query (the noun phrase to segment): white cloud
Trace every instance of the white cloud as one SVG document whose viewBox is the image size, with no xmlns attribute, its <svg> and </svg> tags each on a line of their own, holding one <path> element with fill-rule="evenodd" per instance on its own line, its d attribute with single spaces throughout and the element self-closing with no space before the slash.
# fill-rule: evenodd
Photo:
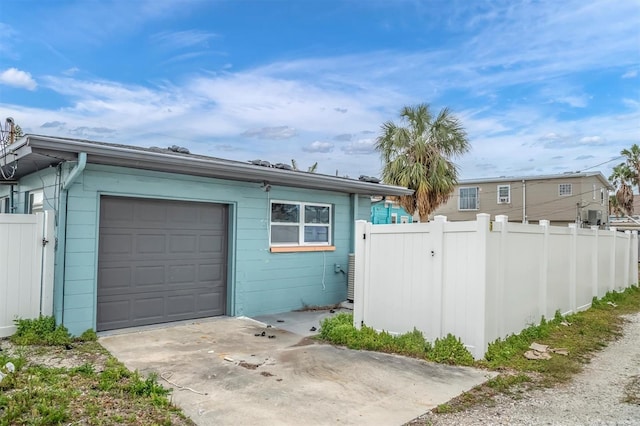
<svg viewBox="0 0 640 426">
<path fill-rule="evenodd" d="M 346 154 L 352 155 L 367 154 L 371 154 L 376 152 L 375 147 L 375 139 L 361 139 L 356 141 L 352 142 L 345 146 L 340 149 Z"/>
<path fill-rule="evenodd" d="M 314 141 L 310 144 L 302 148 L 303 151 L 313 153 L 317 152 L 320 153 L 328 153 L 332 151 L 335 145 L 329 142 Z"/>
<path fill-rule="evenodd" d="M 604 142 L 603 138 L 599 136 L 585 136 L 580 139 L 579 142 L 585 144 L 600 144 Z"/>
<path fill-rule="evenodd" d="M 259 138 L 260 139 L 273 139 L 277 140 L 282 139 L 289 139 L 297 135 L 296 129 L 286 126 L 278 126 L 276 127 L 264 127 L 266 128 L 248 130 L 242 133 L 242 136 Z"/>
<path fill-rule="evenodd" d="M 638 73 L 638 70 L 629 70 L 620 77 L 624 79 L 630 78 L 634 78 L 637 77 Z"/>
<path fill-rule="evenodd" d="M 0 84 L 4 84 L 10 86 L 31 90 L 35 90 L 37 86 L 36 82 L 32 77 L 30 73 L 23 71 L 17 69 L 12 67 L 7 69 L 0 74 Z"/>
<path fill-rule="evenodd" d="M 217 38 L 217 35 L 208 31 L 194 30 L 187 30 L 183 31 L 174 31 L 172 32 L 166 31 L 155 34 L 151 36 L 151 41 L 152 41 L 170 49 L 182 49 L 190 47 L 199 46 L 207 47 L 209 39 Z"/>
</svg>

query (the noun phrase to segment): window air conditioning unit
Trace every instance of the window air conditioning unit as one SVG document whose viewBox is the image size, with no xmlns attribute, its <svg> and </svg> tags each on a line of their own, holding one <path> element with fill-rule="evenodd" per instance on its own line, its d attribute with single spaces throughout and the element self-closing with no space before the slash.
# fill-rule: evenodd
<svg viewBox="0 0 640 426">
<path fill-rule="evenodd" d="M 509 202 L 509 198 L 507 197 L 499 197 L 499 202 L 502 203 L 507 203 Z"/>
</svg>

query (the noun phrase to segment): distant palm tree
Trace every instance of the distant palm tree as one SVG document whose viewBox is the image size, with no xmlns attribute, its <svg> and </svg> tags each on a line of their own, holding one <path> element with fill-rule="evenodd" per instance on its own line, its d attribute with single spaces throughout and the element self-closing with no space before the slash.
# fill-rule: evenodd
<svg viewBox="0 0 640 426">
<path fill-rule="evenodd" d="M 620 152 L 622 156 L 626 157 L 626 164 L 630 170 L 633 175 L 633 178 L 629 180 L 632 184 L 638 186 L 640 192 L 640 148 L 637 144 L 633 144 L 630 149 L 624 149 Z"/>
<path fill-rule="evenodd" d="M 443 108 L 437 116 L 433 116 L 427 104 L 420 104 L 415 106 L 406 106 L 401 110 L 400 117 L 403 122 L 400 126 L 392 122 L 387 122 L 382 125 L 382 134 L 377 138 L 375 147 L 381 154 L 384 165 L 382 176 L 383 181 L 388 184 L 403 186 L 415 190 L 413 195 L 400 197 L 399 202 L 404 209 L 411 213 L 418 212 L 421 222 L 426 222 L 429 215 L 440 205 L 446 202 L 454 191 L 458 177 L 457 169 L 451 158 L 465 154 L 470 148 L 466 133 L 460 122 L 447 108 Z"/>
<path fill-rule="evenodd" d="M 617 189 L 615 196 L 616 203 L 612 203 L 615 211 L 616 216 L 619 212 L 629 215 L 633 215 L 633 192 L 629 182 L 634 182 L 638 175 L 625 163 L 621 163 L 613 168 L 612 173 L 609 178 L 609 180 Z"/>
<path fill-rule="evenodd" d="M 315 173 L 317 170 L 318 164 L 316 161 L 313 165 L 308 167 L 307 172 L 311 173 Z M 294 170 L 298 171 L 297 163 L 295 159 L 291 159 L 291 164 Z"/>
</svg>

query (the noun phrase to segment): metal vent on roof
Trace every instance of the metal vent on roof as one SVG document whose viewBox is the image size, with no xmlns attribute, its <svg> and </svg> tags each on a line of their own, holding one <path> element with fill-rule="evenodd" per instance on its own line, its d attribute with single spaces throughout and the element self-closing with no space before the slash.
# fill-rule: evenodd
<svg viewBox="0 0 640 426">
<path fill-rule="evenodd" d="M 380 179 L 377 179 L 379 178 L 369 176 L 361 175 L 359 178 L 360 181 L 372 183 L 380 183 Z"/>
<path fill-rule="evenodd" d="M 276 164 L 272 166 L 279 169 L 289 170 L 293 170 L 293 168 L 291 165 L 283 163 L 276 163 Z"/>
<path fill-rule="evenodd" d="M 175 145 L 172 145 L 167 148 L 167 149 L 173 152 L 181 153 L 186 154 L 190 154 L 190 153 L 189 149 Z"/>
<path fill-rule="evenodd" d="M 249 161 L 249 163 L 255 165 L 265 167 L 272 167 L 271 163 L 270 162 L 258 159 L 257 160 L 253 160 Z"/>
</svg>

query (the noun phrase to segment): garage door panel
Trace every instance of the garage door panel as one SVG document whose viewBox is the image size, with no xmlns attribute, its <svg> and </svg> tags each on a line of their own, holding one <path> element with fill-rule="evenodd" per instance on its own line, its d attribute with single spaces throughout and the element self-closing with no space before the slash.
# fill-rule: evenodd
<svg viewBox="0 0 640 426">
<path fill-rule="evenodd" d="M 170 240 L 169 248 L 170 253 L 197 253 L 196 247 L 196 243 L 198 238 L 197 235 L 186 235 L 171 235 Z"/>
<path fill-rule="evenodd" d="M 98 278 L 98 282 L 103 284 L 98 288 L 98 296 L 101 292 L 122 291 L 130 287 L 131 287 L 131 271 L 129 267 L 120 267 L 115 266 L 111 267 L 107 267 L 99 269 Z"/>
<path fill-rule="evenodd" d="M 213 281 L 218 281 L 222 279 L 223 269 L 224 269 L 223 265 L 218 264 L 214 264 L 204 265 L 200 264 L 198 271 L 199 281 L 204 281 L 208 282 Z"/>
<path fill-rule="evenodd" d="M 158 254 L 166 252 L 166 236 L 162 235 L 146 234 L 141 234 L 136 236 L 135 235 L 136 243 L 136 253 L 141 254 Z"/>
<path fill-rule="evenodd" d="M 124 198 L 103 196 L 101 200 L 100 247 L 98 258 L 98 311 L 97 330 L 104 330 L 226 314 L 227 219 L 228 210 L 226 205 L 146 199 Z"/>
</svg>

